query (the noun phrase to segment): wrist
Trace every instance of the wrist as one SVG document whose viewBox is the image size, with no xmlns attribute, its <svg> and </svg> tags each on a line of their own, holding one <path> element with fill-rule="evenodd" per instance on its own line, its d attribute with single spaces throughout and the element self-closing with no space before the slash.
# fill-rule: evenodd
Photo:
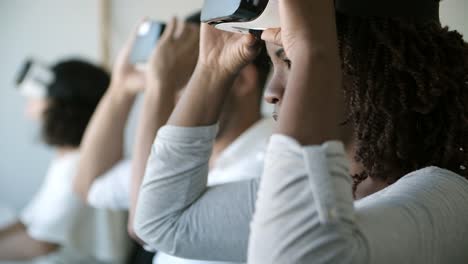
<svg viewBox="0 0 468 264">
<path fill-rule="evenodd" d="M 123 86 L 113 83 L 112 82 L 108 90 L 107 94 L 111 99 L 114 102 L 119 104 L 122 103 L 127 103 L 132 102 L 136 98 L 136 94 L 132 93 L 127 90 Z"/>
<path fill-rule="evenodd" d="M 229 88 L 231 83 L 235 79 L 238 74 L 238 71 L 231 70 L 225 69 L 222 67 L 214 67 L 210 65 L 203 63 L 198 63 L 193 74 L 193 78 L 200 78 L 205 79 L 210 84 L 205 87 L 210 89 L 211 87 L 218 88 Z"/>
<path fill-rule="evenodd" d="M 145 95 L 148 96 L 156 96 L 165 98 L 166 97 L 171 97 L 175 95 L 179 88 L 177 86 L 177 82 L 172 80 L 159 79 L 155 79 L 153 78 L 151 79 L 147 79 L 147 87 L 145 90 Z"/>
</svg>

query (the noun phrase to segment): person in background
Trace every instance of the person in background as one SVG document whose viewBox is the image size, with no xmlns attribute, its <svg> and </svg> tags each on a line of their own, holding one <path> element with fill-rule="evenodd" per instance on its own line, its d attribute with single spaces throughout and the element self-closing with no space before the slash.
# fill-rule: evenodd
<svg viewBox="0 0 468 264">
<path fill-rule="evenodd" d="M 45 178 L 39 190 L 16 221 L 0 230 L 0 261 L 29 261 L 46 264 L 59 263 L 75 264 L 82 263 L 124 263 L 126 257 L 128 236 L 122 230 L 125 226 L 125 215 L 118 212 L 94 209 L 82 202 L 73 190 L 73 182 L 76 177 L 80 155 L 79 148 L 83 134 L 96 106 L 108 87 L 110 77 L 106 71 L 88 62 L 76 58 L 57 62 L 49 71 L 49 82 L 35 87 L 30 80 L 24 82 L 24 86 L 20 85 L 21 92 L 28 99 L 26 114 L 31 119 L 42 124 L 42 140 L 54 150 L 55 156 L 50 165 Z"/>
<path fill-rule="evenodd" d="M 130 41 L 123 53 L 122 60 L 127 68 L 133 68 L 132 72 L 139 75 L 142 82 L 146 84 L 144 102 L 136 138 L 132 173 L 130 169 L 130 161 L 122 161 L 122 155 L 113 155 L 122 151 L 123 137 L 126 120 L 133 101 L 128 105 L 118 105 L 102 102 L 86 134 L 83 151 L 86 158 L 82 159 L 80 177 L 76 183 L 77 190 L 81 193 L 82 198 L 94 206 L 101 207 L 114 206 L 112 201 L 122 201 L 121 206 L 130 208 L 130 223 L 129 232 L 133 234 L 133 216 L 142 179 L 144 175 L 147 160 L 151 150 L 152 143 L 159 128 L 165 124 L 192 73 L 198 58 L 198 28 L 173 20 L 168 26 L 152 56 L 147 67 L 146 78 L 132 66 L 128 64 L 128 53 L 132 46 Z M 273 122 L 261 118 L 261 99 L 270 68 L 265 49 L 254 63 L 247 66 L 238 77 L 232 93 L 223 108 L 223 117 L 217 134 L 215 151 L 212 156 L 212 163 L 208 185 L 215 185 L 259 177 L 262 171 L 263 157 L 268 138 L 271 133 Z M 176 258 L 161 252 L 155 256 L 155 263 L 164 264 L 174 264 L 183 263 L 194 264 L 208 262 Z M 132 191 L 127 187 L 132 177 Z M 196 16 L 199 25 L 199 12 Z M 196 32 L 196 39 L 192 37 Z"/>
<path fill-rule="evenodd" d="M 240 36 L 218 31 L 207 25 L 202 25 L 199 61 L 189 84 L 165 127 L 160 129 L 155 140 L 140 194 L 135 223 L 136 233 L 151 246 L 177 256 L 216 260 L 245 261 L 248 254 L 250 263 L 467 263 L 468 213 L 468 150 L 467 74 L 468 70 L 467 45 L 460 34 L 442 27 L 437 15 L 422 23 L 405 18 L 356 17 L 336 11 L 336 22 L 333 0 L 279 0 L 283 29 L 279 31 L 268 31 L 263 34 L 275 70 L 266 93 L 266 100 L 279 108 L 278 131 L 270 141 L 260 188 L 257 180 L 211 187 L 205 185 L 211 150 L 222 103 L 229 91 L 228 87 L 243 66 L 253 60 L 258 52 L 254 36 Z M 189 176 L 184 172 L 192 170 L 198 171 Z M 254 210 L 256 215 L 250 226 Z M 428 4 L 439 2 L 428 0 Z"/>
</svg>

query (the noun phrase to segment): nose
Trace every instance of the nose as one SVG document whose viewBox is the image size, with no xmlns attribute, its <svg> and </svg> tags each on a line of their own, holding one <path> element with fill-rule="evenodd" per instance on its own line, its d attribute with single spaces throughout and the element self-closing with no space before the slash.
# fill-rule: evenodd
<svg viewBox="0 0 468 264">
<path fill-rule="evenodd" d="M 284 88 L 282 84 L 273 78 L 268 85 L 268 86 L 265 92 L 264 98 L 267 103 L 272 104 L 277 104 L 281 103 L 283 96 L 284 92 Z"/>
<path fill-rule="evenodd" d="M 264 97 L 266 102 L 270 104 L 277 104 L 279 101 L 279 99 L 273 95 L 271 94 L 266 93 Z"/>
</svg>

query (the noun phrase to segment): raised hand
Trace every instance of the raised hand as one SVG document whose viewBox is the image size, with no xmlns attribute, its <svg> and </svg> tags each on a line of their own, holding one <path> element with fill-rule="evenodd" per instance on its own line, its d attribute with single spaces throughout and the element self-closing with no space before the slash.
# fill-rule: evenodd
<svg viewBox="0 0 468 264">
<path fill-rule="evenodd" d="M 297 0 L 279 0 L 279 8 L 281 23 L 281 29 L 271 29 L 264 31 L 262 37 L 265 41 L 282 46 L 285 50 L 286 54 L 292 60 L 296 57 L 303 57 L 308 55 L 307 53 L 319 51 L 323 49 L 335 48 L 337 42 L 336 29 L 336 24 L 334 19 L 327 19 L 333 23 L 317 23 L 330 14 L 334 14 L 334 1 L 330 0 L 323 1 Z"/>
<path fill-rule="evenodd" d="M 145 89 L 145 75 L 143 71 L 139 69 L 134 65 L 130 63 L 130 55 L 137 37 L 139 25 L 145 21 L 144 20 L 138 24 L 129 38 L 120 51 L 116 59 L 112 72 L 112 76 L 111 87 L 127 92 L 132 95 L 134 95 L 141 91 Z"/>
<path fill-rule="evenodd" d="M 253 35 L 244 35 L 226 32 L 218 30 L 213 27 L 206 24 L 201 25 L 201 36 L 200 47 L 199 66 L 211 69 L 216 72 L 228 74 L 236 74 L 246 65 L 253 61 L 258 54 L 259 50 L 259 46 L 257 41 Z"/>
<path fill-rule="evenodd" d="M 147 79 L 149 87 L 164 86 L 169 85 L 176 89 L 179 89 L 186 85 L 192 74 L 198 58 L 199 46 L 199 26 L 192 24 L 179 21 L 173 18 L 167 27 L 151 56 L 148 64 Z"/>
</svg>

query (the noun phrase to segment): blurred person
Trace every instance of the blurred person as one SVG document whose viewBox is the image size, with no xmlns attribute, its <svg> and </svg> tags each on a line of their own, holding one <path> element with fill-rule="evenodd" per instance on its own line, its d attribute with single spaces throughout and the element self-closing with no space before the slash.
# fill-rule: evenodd
<svg viewBox="0 0 468 264">
<path fill-rule="evenodd" d="M 83 134 L 90 118 L 109 83 L 110 77 L 106 71 L 88 62 L 77 59 L 69 59 L 58 62 L 51 67 L 37 67 L 37 63 L 30 61 L 22 74 L 19 87 L 22 94 L 27 97 L 26 115 L 32 120 L 41 124 L 43 142 L 55 150 L 55 154 L 40 189 L 15 222 L 0 229 L 0 261 L 31 261 L 35 263 L 123 263 L 126 256 L 128 236 L 122 230 L 125 226 L 125 215 L 107 210 L 96 210 L 84 204 L 73 191 L 73 181 L 77 174 L 77 168 L 80 156 L 79 149 Z M 40 75 L 27 78 L 27 74 L 38 74 L 37 71 L 41 72 L 45 79 L 39 79 Z"/>
<path fill-rule="evenodd" d="M 210 187 L 205 185 L 218 120 L 231 83 L 242 67 L 254 59 L 258 51 L 257 41 L 251 36 L 238 36 L 216 30 L 207 25 L 202 25 L 199 62 L 185 91 L 166 125 L 160 129 L 155 140 L 140 194 L 135 223 L 136 233 L 149 245 L 177 256 L 229 261 L 245 261 L 248 254 L 250 263 L 466 263 L 468 230 L 465 223 L 468 216 L 467 133 L 467 45 L 460 34 L 441 26 L 436 10 L 432 18 L 422 23 L 406 18 L 359 17 L 337 12 L 334 20 L 333 1 L 279 0 L 284 28 L 263 33 L 274 67 L 274 73 L 266 93 L 266 100 L 278 109 L 278 130 L 270 141 L 261 182 L 253 180 Z M 252 235 L 249 228 L 255 210 L 256 214 L 252 226 Z M 197 171 L 188 176 L 185 171 Z M 427 4 L 439 3 L 429 0 Z"/>
<path fill-rule="evenodd" d="M 98 208 L 117 208 L 130 210 L 129 233 L 138 241 L 133 231 L 133 218 L 140 186 L 155 135 L 161 126 L 165 125 L 184 88 L 193 72 L 198 56 L 199 31 L 198 27 L 200 14 L 196 13 L 184 23 L 171 20 L 146 66 L 146 74 L 129 63 L 129 58 L 135 39 L 135 32 L 122 50 L 114 67 L 112 84 L 99 106 L 87 131 L 83 144 L 83 158 L 80 165 L 80 177 L 76 178 L 75 186 L 84 201 Z M 248 65 L 238 77 L 231 94 L 223 107 L 223 117 L 217 135 L 208 184 L 215 185 L 259 177 L 262 169 L 263 153 L 272 130 L 272 120 L 262 119 L 260 107 L 264 88 L 270 66 L 266 58 L 266 49 L 253 64 Z M 134 157 L 132 161 L 123 158 L 123 145 L 126 123 L 136 95 L 144 89 L 144 101 L 135 142 Z M 159 251 L 154 259 L 154 263 L 163 264 L 206 264 L 210 262 L 176 258 Z"/>
</svg>

